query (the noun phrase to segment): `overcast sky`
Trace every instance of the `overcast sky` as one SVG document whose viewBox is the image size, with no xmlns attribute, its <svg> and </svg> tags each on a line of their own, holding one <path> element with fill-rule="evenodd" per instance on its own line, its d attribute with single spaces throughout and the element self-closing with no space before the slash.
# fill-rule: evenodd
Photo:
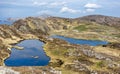
<svg viewBox="0 0 120 74">
<path fill-rule="evenodd" d="M 88 15 L 94 14 L 98 14 L 112 16 L 120 17 L 120 0 L 0 0 L 0 18 L 5 18 L 14 17 L 12 18 L 17 17 L 17 18 L 19 17 L 36 16 L 40 16 L 42 14 L 46 14 L 54 16 L 66 17 L 71 18 L 72 16 L 72 18 Z"/>
</svg>

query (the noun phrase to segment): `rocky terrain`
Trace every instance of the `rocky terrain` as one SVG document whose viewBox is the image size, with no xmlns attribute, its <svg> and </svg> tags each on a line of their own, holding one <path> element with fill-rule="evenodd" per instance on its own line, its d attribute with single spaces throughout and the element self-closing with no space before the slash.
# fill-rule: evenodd
<svg viewBox="0 0 120 74">
<path fill-rule="evenodd" d="M 95 22 L 102 25 L 106 25 L 114 27 L 118 27 L 119 28 L 120 27 L 119 22 L 120 24 L 120 18 L 108 16 L 98 15 L 88 15 L 90 16 L 86 16 L 78 18 L 75 20 L 84 21 Z"/>
<path fill-rule="evenodd" d="M 52 17 L 52 16 L 44 18 L 34 17 L 29 17 L 22 19 L 20 19 L 14 22 L 13 25 L 0 25 L 0 65 L 1 65 L 0 69 L 0 73 L 5 74 L 62 74 L 111 74 L 119 74 L 120 72 L 120 18 L 107 16 L 97 15 L 91 15 L 83 17 L 79 18 L 73 19 L 68 18 Z M 13 45 L 25 39 L 38 39 L 44 42 L 45 43 L 44 48 L 44 49 L 46 53 L 51 59 L 51 60 L 48 66 L 44 67 L 9 67 L 3 66 L 4 64 L 4 60 L 9 57 L 9 56 L 11 52 L 11 48 L 15 46 Z M 54 34 L 69 37 L 80 39 L 100 40 L 105 40 L 109 42 L 109 44 L 107 45 L 97 46 L 79 45 L 71 44 L 65 41 L 58 39 L 53 38 L 49 38 L 49 36 L 54 35 Z"/>
</svg>

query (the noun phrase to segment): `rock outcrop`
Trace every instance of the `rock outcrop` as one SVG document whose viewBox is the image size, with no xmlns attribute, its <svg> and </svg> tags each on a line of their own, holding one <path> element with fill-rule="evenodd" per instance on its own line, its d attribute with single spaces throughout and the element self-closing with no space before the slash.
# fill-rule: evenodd
<svg viewBox="0 0 120 74">
<path fill-rule="evenodd" d="M 25 67 L 7 67 L 9 68 L 4 67 L 0 67 L 0 72 L 4 72 L 3 74 L 7 73 L 7 74 L 11 73 L 13 74 L 17 74 L 21 73 L 22 74 L 26 74 L 27 72 L 30 74 L 36 74 L 40 73 L 47 74 L 61 74 L 61 71 L 66 74 L 66 73 L 73 74 L 72 72 L 74 72 L 77 74 L 81 74 L 79 73 L 86 74 L 119 74 L 120 72 L 120 59 L 118 55 L 119 54 L 120 54 L 117 49 L 119 49 L 120 45 L 119 40 L 119 35 L 117 34 L 120 34 L 119 30 L 120 26 L 119 24 L 120 22 L 120 18 L 106 16 L 98 15 L 91 15 L 89 16 L 82 17 L 80 18 L 72 19 L 68 18 L 52 17 L 41 18 L 37 17 L 29 17 L 24 19 L 20 19 L 14 22 L 13 25 L 0 25 L 0 65 L 4 65 L 4 61 L 9 55 L 11 53 L 10 48 L 12 48 L 12 46 L 20 41 L 27 39 L 39 39 L 46 43 L 45 44 L 44 48 L 47 55 L 51 57 L 51 60 L 49 66 L 48 64 L 48 68 L 40 67 L 29 67 L 29 69 Z M 99 39 L 96 37 L 98 37 L 111 40 L 111 39 L 118 41 L 118 43 L 116 43 L 108 44 L 107 46 L 103 45 L 103 47 L 101 46 L 104 50 L 105 52 L 99 52 L 95 50 L 94 51 L 95 47 L 93 47 L 86 45 L 79 45 L 71 44 L 63 40 L 53 38 L 49 38 L 50 35 L 55 34 L 62 34 L 66 35 L 62 32 L 66 32 L 70 37 L 73 33 L 73 37 L 82 36 L 82 38 L 86 37 L 87 38 L 92 37 L 96 39 Z M 109 54 L 110 51 L 114 52 L 114 55 Z M 75 28 L 75 27 L 77 27 L 76 31 Z M 105 50 L 109 50 L 106 52 Z M 102 27 L 106 26 L 105 27 L 105 28 Z M 12 69 L 7 69 L 10 68 Z M 8 71 L 3 71 L 6 70 Z M 87 22 L 87 26 L 86 24 Z"/>
</svg>

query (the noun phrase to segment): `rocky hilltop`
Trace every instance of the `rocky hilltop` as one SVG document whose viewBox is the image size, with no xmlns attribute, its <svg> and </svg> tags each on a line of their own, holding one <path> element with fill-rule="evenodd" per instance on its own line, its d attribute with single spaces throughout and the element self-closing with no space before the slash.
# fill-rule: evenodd
<svg viewBox="0 0 120 74">
<path fill-rule="evenodd" d="M 120 23 L 120 18 L 107 16 L 99 15 L 89 15 L 91 16 L 86 16 L 78 18 L 73 19 L 69 18 L 53 17 L 51 16 L 43 18 L 37 17 L 29 17 L 22 19 L 17 20 L 12 24 L 14 25 L 0 25 L 0 65 L 4 65 L 4 60 L 9 57 L 10 53 L 11 53 L 11 49 L 13 45 L 23 40 L 28 39 L 38 39 L 44 42 L 45 42 L 44 49 L 46 53 L 51 59 L 49 65 L 44 68 L 45 67 L 29 67 L 29 69 L 25 67 L 11 67 L 5 68 L 7 67 L 1 67 L 0 69 L 0 73 L 1 71 L 7 74 L 12 73 L 14 74 L 14 72 L 20 74 L 18 73 L 25 74 L 27 73 L 32 74 L 38 74 L 38 72 L 42 73 L 51 74 L 61 74 L 59 73 L 66 74 L 97 74 L 119 74 L 120 72 Z M 55 39 L 55 38 L 50 39 L 49 36 L 54 34 L 59 35 L 80 39 L 100 40 L 105 40 L 109 42 L 109 44 L 107 45 L 97 46 L 79 45 L 71 44 L 65 41 L 59 39 Z M 5 71 L 3 70 L 7 70 L 8 68 L 10 72 Z"/>
<path fill-rule="evenodd" d="M 114 27 L 120 27 L 120 18 L 116 17 L 109 16 L 99 15 L 88 15 L 90 16 L 86 16 L 78 18 L 75 20 L 83 21 L 87 21 L 94 22 L 98 23 L 102 25 L 106 25 Z"/>
</svg>

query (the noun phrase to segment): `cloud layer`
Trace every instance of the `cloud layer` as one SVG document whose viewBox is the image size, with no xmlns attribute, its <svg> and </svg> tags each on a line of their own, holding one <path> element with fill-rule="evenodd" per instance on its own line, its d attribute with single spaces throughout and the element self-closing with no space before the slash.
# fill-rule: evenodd
<svg viewBox="0 0 120 74">
<path fill-rule="evenodd" d="M 62 13 L 66 13 L 64 12 L 69 13 L 79 13 L 80 11 L 81 10 L 77 10 L 66 7 L 62 7 L 64 8 L 61 8 L 60 12 Z"/>
<path fill-rule="evenodd" d="M 58 16 L 69 17 L 76 17 L 86 15 L 92 14 L 96 14 L 111 15 L 120 16 L 120 9 L 119 11 L 120 5 L 120 0 L 117 1 L 117 2 L 113 0 L 98 0 L 100 1 L 96 0 L 56 0 L 58 1 L 54 0 L 0 0 L 0 17 L 5 17 L 3 16 L 9 17 L 13 16 L 17 17 L 26 16 L 35 16 L 40 15 L 45 13 L 46 14 L 54 15 Z"/>
<path fill-rule="evenodd" d="M 88 3 L 84 5 L 85 9 L 86 9 L 85 12 L 95 12 L 97 8 L 98 9 L 102 7 L 103 6 L 93 3 Z"/>
<path fill-rule="evenodd" d="M 100 5 L 93 3 L 87 3 L 87 5 L 86 3 L 84 7 L 87 8 L 93 8 L 93 9 L 97 8 L 101 8 L 101 5 Z"/>
</svg>

